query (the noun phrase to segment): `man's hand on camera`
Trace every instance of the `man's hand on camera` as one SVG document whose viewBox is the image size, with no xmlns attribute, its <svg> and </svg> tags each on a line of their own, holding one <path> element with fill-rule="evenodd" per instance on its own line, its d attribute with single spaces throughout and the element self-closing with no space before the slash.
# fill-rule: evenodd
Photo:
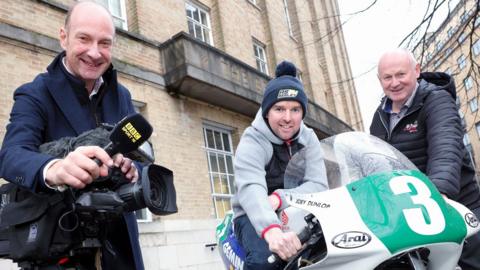
<svg viewBox="0 0 480 270">
<path fill-rule="evenodd" d="M 80 190 L 100 176 L 108 176 L 108 168 L 113 166 L 114 162 L 110 156 L 105 151 L 105 150 L 97 146 L 82 146 L 71 152 L 63 159 L 59 159 L 48 168 L 45 179 L 46 184 L 52 187 L 67 185 Z M 101 166 L 96 165 L 98 164 L 92 158 L 96 158 L 102 162 Z"/>
<path fill-rule="evenodd" d="M 136 182 L 138 180 L 139 176 L 138 171 L 135 165 L 131 159 L 125 157 L 121 154 L 116 154 L 113 159 L 114 161 L 114 166 L 120 168 L 122 172 L 128 180 L 132 182 Z"/>
</svg>

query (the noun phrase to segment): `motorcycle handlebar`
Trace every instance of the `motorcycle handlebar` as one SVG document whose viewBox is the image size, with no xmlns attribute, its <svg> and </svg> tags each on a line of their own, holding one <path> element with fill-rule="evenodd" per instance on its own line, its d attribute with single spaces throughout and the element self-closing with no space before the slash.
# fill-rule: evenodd
<svg viewBox="0 0 480 270">
<path fill-rule="evenodd" d="M 309 227 L 307 226 L 298 234 L 297 235 L 302 245 L 308 241 L 312 235 L 312 233 Z M 275 253 L 273 253 L 267 258 L 268 263 L 273 264 L 282 259 Z"/>
</svg>

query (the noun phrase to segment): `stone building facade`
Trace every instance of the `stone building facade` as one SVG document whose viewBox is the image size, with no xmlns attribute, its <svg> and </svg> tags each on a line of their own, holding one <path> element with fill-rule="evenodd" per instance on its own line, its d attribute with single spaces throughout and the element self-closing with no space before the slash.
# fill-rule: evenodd
<svg viewBox="0 0 480 270">
<path fill-rule="evenodd" d="M 230 207 L 230 197 L 234 191 L 232 162 L 235 148 L 244 129 L 249 125 L 260 105 L 264 86 L 274 74 L 275 65 L 286 58 L 296 64 L 310 100 L 306 124 L 315 129 L 320 138 L 351 130 L 362 130 L 363 126 L 339 18 L 336 0 L 139 0 L 98 0 L 107 6 L 115 17 L 117 32 L 114 49 L 114 66 L 119 72 L 119 79 L 131 92 L 137 108 L 149 121 L 155 129 L 151 139 L 155 153 L 156 163 L 173 170 L 177 194 L 178 214 L 165 217 L 152 216 L 148 211 L 138 213 L 142 251 L 147 269 L 222 269 L 217 247 L 208 245 L 215 242 L 215 226 Z M 12 92 L 22 84 L 30 81 L 48 65 L 61 48 L 58 43 L 59 29 L 63 25 L 68 5 L 74 0 L 0 0 L 0 128 L 0 143 L 3 138 L 13 102 Z M 0 261 L 1 269 L 16 268 L 7 261 Z"/>
</svg>

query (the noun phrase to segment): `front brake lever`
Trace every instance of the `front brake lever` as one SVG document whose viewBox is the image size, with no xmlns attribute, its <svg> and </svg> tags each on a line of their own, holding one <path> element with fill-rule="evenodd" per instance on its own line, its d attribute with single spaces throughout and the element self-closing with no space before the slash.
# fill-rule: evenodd
<svg viewBox="0 0 480 270">
<path fill-rule="evenodd" d="M 298 266 L 298 260 L 308 251 L 316 245 L 319 241 L 323 241 L 324 240 L 324 236 L 322 231 L 316 233 L 314 233 L 306 243 L 302 249 L 300 249 L 298 253 L 289 259 L 287 264 L 284 268 L 284 270 L 289 270 L 298 269 L 296 268 L 292 268 L 297 264 Z"/>
</svg>

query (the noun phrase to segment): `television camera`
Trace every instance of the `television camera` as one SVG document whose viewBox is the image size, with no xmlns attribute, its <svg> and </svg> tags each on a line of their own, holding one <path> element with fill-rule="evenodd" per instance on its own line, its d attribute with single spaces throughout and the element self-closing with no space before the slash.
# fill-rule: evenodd
<svg viewBox="0 0 480 270">
<path fill-rule="evenodd" d="M 92 145 L 102 146 L 110 156 L 120 153 L 134 160 L 142 167 L 140 180 L 129 183 L 119 168 L 111 168 L 108 176 L 96 179 L 84 189 L 64 188 L 63 192 L 33 193 L 19 186 L 9 183 L 0 187 L 0 257 L 11 259 L 24 269 L 32 269 L 36 265 L 49 265 L 63 258 L 81 255 L 103 246 L 109 220 L 122 217 L 123 213 L 147 208 L 155 215 L 169 215 L 177 212 L 176 193 L 173 182 L 173 173 L 167 168 L 154 164 L 153 150 L 147 140 L 153 132 L 151 125 L 139 114 L 134 114 L 123 119 L 114 126 L 104 125 L 75 137 L 68 137 L 39 146 L 40 152 L 62 158 L 79 146 Z M 101 166 L 99 160 L 94 161 Z"/>
</svg>

